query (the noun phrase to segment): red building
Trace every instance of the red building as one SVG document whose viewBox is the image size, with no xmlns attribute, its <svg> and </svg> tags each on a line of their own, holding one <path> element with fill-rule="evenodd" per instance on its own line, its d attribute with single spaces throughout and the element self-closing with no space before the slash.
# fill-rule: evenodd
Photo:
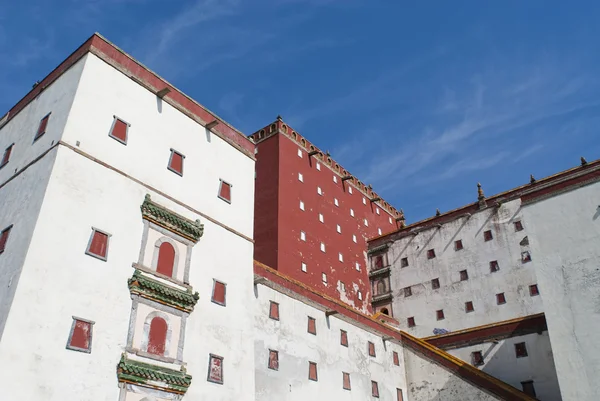
<svg viewBox="0 0 600 401">
<path fill-rule="evenodd" d="M 366 239 L 397 230 L 403 218 L 402 214 L 379 197 L 371 188 L 360 181 L 332 159 L 328 153 L 323 152 L 295 131 L 278 117 L 277 121 L 249 136 L 257 145 L 257 152 L 255 196 L 255 259 L 325 294 L 345 302 L 364 312 L 371 312 L 371 292 L 367 266 Z"/>
</svg>

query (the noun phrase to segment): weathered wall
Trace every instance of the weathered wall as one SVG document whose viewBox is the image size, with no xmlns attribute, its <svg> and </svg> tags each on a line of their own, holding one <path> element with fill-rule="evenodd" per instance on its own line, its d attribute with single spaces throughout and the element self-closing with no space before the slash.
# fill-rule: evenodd
<svg viewBox="0 0 600 401">
<path fill-rule="evenodd" d="M 524 206 L 523 215 L 531 227 L 531 247 L 536 259 L 535 267 L 541 297 L 544 301 L 546 317 L 563 400 L 596 400 L 600 391 L 600 384 L 597 379 L 600 375 L 600 354 L 597 334 L 600 330 L 600 310 L 598 298 L 598 290 L 600 283 L 600 249 L 598 245 L 600 237 L 600 212 L 599 205 L 600 183 L 596 183 L 564 193 Z"/>
</svg>

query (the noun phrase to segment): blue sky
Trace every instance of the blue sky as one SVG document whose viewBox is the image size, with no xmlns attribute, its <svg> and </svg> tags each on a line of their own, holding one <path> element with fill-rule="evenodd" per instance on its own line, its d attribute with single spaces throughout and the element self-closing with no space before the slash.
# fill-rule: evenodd
<svg viewBox="0 0 600 401">
<path fill-rule="evenodd" d="M 494 194 L 528 182 L 530 173 L 539 178 L 577 165 L 582 154 L 590 160 L 600 158 L 600 23 L 600 1 L 474 1 L 250 0 L 88 0 L 18 1 L 0 0 L 0 114 L 4 114 L 15 102 L 96 30 L 101 34 L 248 135 L 281 115 L 294 128 L 318 145 L 398 208 L 403 208 L 410 223 L 476 200 L 476 182 L 481 181 L 486 194 Z"/>
</svg>

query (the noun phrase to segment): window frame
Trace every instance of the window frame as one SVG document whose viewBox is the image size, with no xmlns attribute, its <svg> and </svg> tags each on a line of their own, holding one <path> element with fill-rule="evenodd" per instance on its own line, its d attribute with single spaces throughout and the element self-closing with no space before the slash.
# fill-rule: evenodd
<svg viewBox="0 0 600 401">
<path fill-rule="evenodd" d="M 223 360 L 224 362 L 224 357 L 214 354 L 210 353 L 209 355 L 208 362 L 208 366 L 207 381 L 217 384 L 223 384 L 224 382 L 224 367 Z M 211 366 L 213 358 L 221 361 L 220 367 L 221 371 L 221 377 L 220 381 L 211 378 Z"/>
<path fill-rule="evenodd" d="M 374 342 L 370 341 L 368 341 L 368 356 L 371 357 L 375 358 L 376 356 L 376 351 Z"/>
<path fill-rule="evenodd" d="M 317 334 L 316 319 L 310 316 L 308 316 L 307 323 L 307 333 L 311 334 L 316 336 Z M 311 322 L 313 322 L 313 324 L 314 332 L 311 331 Z"/>
<path fill-rule="evenodd" d="M 441 310 L 436 310 L 436 317 L 437 321 L 445 320 L 445 315 L 443 309 L 439 309 Z"/>
<path fill-rule="evenodd" d="M 227 283 L 224 282 L 213 278 L 213 287 L 211 295 L 211 302 L 221 306 L 226 306 L 226 291 Z M 215 299 L 215 291 L 217 283 L 222 284 L 223 286 L 223 301 L 222 303 L 216 300 Z"/>
<path fill-rule="evenodd" d="M 435 249 L 433 248 L 427 250 L 427 259 L 430 260 L 436 258 Z"/>
<path fill-rule="evenodd" d="M 520 342 L 514 344 L 515 350 L 515 354 L 516 358 L 525 358 L 529 356 L 528 354 L 526 342 Z M 523 345 L 520 353 L 519 346 Z"/>
<path fill-rule="evenodd" d="M 461 239 L 454 241 L 454 249 L 455 251 L 459 251 L 464 249 L 464 246 Z"/>
<path fill-rule="evenodd" d="M 499 264 L 497 260 L 489 261 L 490 273 L 495 273 L 499 271 L 500 269 L 500 268 Z"/>
<path fill-rule="evenodd" d="M 440 285 L 439 278 L 435 278 L 431 280 L 432 290 L 436 290 L 440 288 Z"/>
<path fill-rule="evenodd" d="M 416 322 L 414 316 L 410 316 L 412 317 L 407 317 L 407 324 L 408 328 L 412 328 L 416 326 Z"/>
<path fill-rule="evenodd" d="M 93 327 L 95 322 L 90 320 L 81 318 L 76 316 L 72 316 L 72 320 L 73 319 L 69 335 L 67 340 L 66 349 L 81 352 L 90 354 L 92 349 L 93 335 Z M 75 330 L 76 324 L 79 321 L 90 324 L 89 341 L 89 345 L 87 349 L 73 346 L 70 344 Z"/>
<path fill-rule="evenodd" d="M 469 270 L 465 269 L 460 271 L 459 272 L 460 281 L 468 281 L 469 279 L 468 271 Z M 463 274 L 464 272 L 464 276 Z"/>
<path fill-rule="evenodd" d="M 172 148 L 170 148 L 170 154 L 168 164 L 168 170 L 180 176 L 183 176 L 184 170 L 184 164 L 185 158 L 186 156 L 182 153 Z M 181 168 L 181 172 L 178 171 L 171 167 L 172 162 L 174 153 L 180 155 L 182 159 Z"/>
<path fill-rule="evenodd" d="M 401 266 L 399 267 L 404 268 L 409 266 L 409 262 L 408 257 L 403 257 L 405 258 L 401 258 Z"/>
<path fill-rule="evenodd" d="M 274 301 L 270 300 L 269 307 L 269 319 L 276 320 L 274 321 L 279 321 L 280 319 L 279 303 Z M 273 311 L 273 307 L 274 305 L 277 312 L 277 316 L 275 318 L 272 313 Z"/>
<path fill-rule="evenodd" d="M 474 351 L 472 352 L 471 353 L 471 364 L 476 367 L 481 366 L 483 366 L 485 364 L 485 360 L 482 351 Z M 479 358 L 476 358 L 476 354 L 477 356 Z M 475 360 L 478 359 L 479 359 L 479 361 Z"/>
<path fill-rule="evenodd" d="M 9 163 L 11 154 L 12 154 L 12 150 L 14 147 L 15 143 L 14 142 L 6 148 L 2 156 L 2 158 L 0 161 L 0 169 L 1 169 Z"/>
<path fill-rule="evenodd" d="M 530 297 L 537 296 L 540 294 L 539 289 L 537 284 L 531 284 L 533 285 L 529 285 L 529 291 Z M 535 290 L 535 294 L 533 291 L 531 290 Z"/>
<path fill-rule="evenodd" d="M 470 313 L 474 312 L 474 306 L 473 301 L 466 301 L 465 304 L 465 313 Z"/>
<path fill-rule="evenodd" d="M 515 232 L 518 232 L 524 230 L 524 227 L 521 220 L 518 220 L 513 223 L 514 224 Z"/>
<path fill-rule="evenodd" d="M 408 297 L 412 296 L 412 287 L 410 286 L 406 286 L 408 287 L 404 287 L 403 290 L 404 296 L 405 298 Z"/>
<path fill-rule="evenodd" d="M 220 178 L 219 180 L 220 184 L 219 182 L 218 198 L 230 204 L 232 203 L 232 191 L 233 185 L 227 181 L 224 180 Z M 230 199 L 227 199 L 221 196 L 222 188 L 224 184 L 228 186 L 229 186 Z"/>
<path fill-rule="evenodd" d="M 89 238 L 85 253 L 87 255 L 103 261 L 107 262 L 110 246 L 110 240 L 113 235 L 105 231 L 92 226 L 92 232 Z M 107 236 L 106 245 L 106 255 L 104 256 L 98 255 L 91 252 L 90 249 L 94 236 L 96 232 L 103 234 Z"/>
<path fill-rule="evenodd" d="M 346 330 L 340 329 L 340 345 L 345 347 L 349 347 L 348 342 L 348 334 Z"/>
<path fill-rule="evenodd" d="M 0 232 L 0 238 L 2 238 L 5 234 L 6 232 L 6 239 L 4 240 L 4 244 L 2 248 L 0 248 L 0 254 L 4 253 L 6 249 L 8 242 L 8 241 L 10 237 L 10 233 L 13 227 L 13 224 L 12 224 L 8 226 L 1 231 Z"/>
<path fill-rule="evenodd" d="M 128 139 L 129 129 L 131 126 L 131 124 L 115 115 L 113 115 L 113 122 L 110 129 L 109 133 L 109 137 L 126 146 L 128 142 Z M 126 125 L 125 137 L 124 141 L 117 137 L 113 135 L 113 133 L 117 120 L 120 121 Z"/>
<path fill-rule="evenodd" d="M 378 382 L 373 380 L 371 380 L 372 393 L 372 397 L 377 398 L 379 398 L 380 397 L 379 392 Z"/>
<path fill-rule="evenodd" d="M 267 368 L 271 370 L 278 371 L 279 369 L 279 362 L 278 351 L 276 350 L 269 349 L 269 352 L 267 364 Z M 271 355 L 273 352 L 276 356 L 276 367 L 272 367 L 271 364 Z"/>
<path fill-rule="evenodd" d="M 488 242 L 494 239 L 492 231 L 491 229 L 483 232 L 484 242 Z"/>
<path fill-rule="evenodd" d="M 46 133 L 49 121 L 50 115 L 51 117 L 52 112 L 49 112 L 39 120 L 38 128 L 34 137 L 33 143 L 34 143 Z M 45 119 L 47 119 L 46 124 L 44 131 L 40 133 L 39 131 L 42 123 Z"/>
<path fill-rule="evenodd" d="M 318 366 L 316 362 L 309 361 L 309 368 L 308 377 L 309 381 L 318 381 Z M 311 367 L 313 367 L 314 365 L 314 378 L 311 378 Z"/>
<path fill-rule="evenodd" d="M 497 305 L 501 305 L 506 304 L 506 300 L 505 293 L 503 292 L 501 293 L 497 293 L 496 295 L 496 299 Z"/>
<path fill-rule="evenodd" d="M 351 391 L 351 384 L 350 377 L 350 373 L 346 372 L 342 372 L 343 374 L 343 389 L 346 390 Z M 347 380 L 348 385 L 346 388 L 346 378 Z"/>
</svg>

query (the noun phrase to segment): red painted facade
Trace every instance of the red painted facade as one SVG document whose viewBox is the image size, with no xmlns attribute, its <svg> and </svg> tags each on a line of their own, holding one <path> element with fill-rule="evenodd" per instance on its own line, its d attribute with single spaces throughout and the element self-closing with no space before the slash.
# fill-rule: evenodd
<svg viewBox="0 0 600 401">
<path fill-rule="evenodd" d="M 366 251 L 368 238 L 395 231 L 398 227 L 396 219 L 401 215 L 369 188 L 352 176 L 337 163 L 278 119 L 272 124 L 250 136 L 257 144 L 255 216 L 255 259 L 309 285 L 318 291 L 341 300 L 361 310 L 370 312 L 371 291 L 368 276 Z"/>
</svg>

